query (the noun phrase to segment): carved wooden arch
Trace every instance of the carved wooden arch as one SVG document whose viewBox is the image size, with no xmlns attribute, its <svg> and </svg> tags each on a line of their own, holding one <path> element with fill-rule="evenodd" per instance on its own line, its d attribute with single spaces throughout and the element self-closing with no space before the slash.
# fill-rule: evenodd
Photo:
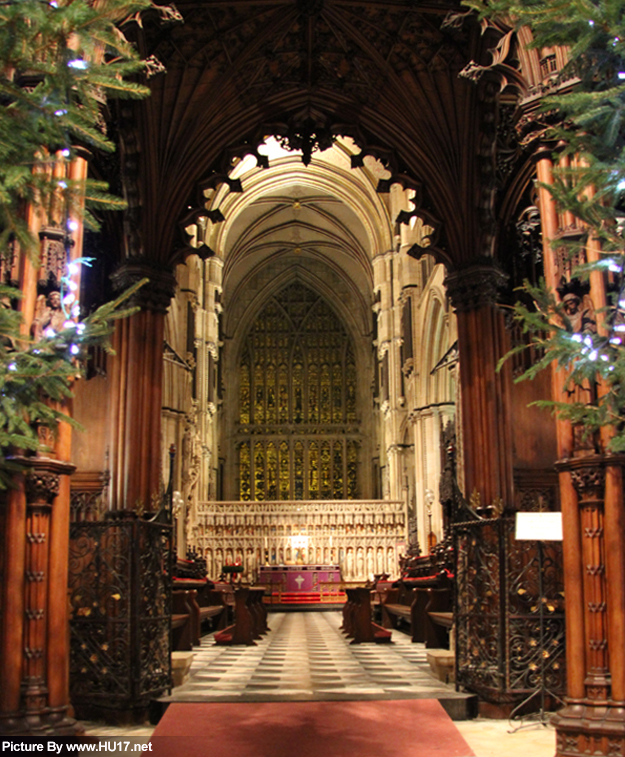
<svg viewBox="0 0 625 757">
<path fill-rule="evenodd" d="M 449 257 L 439 242 L 444 239 L 443 223 L 431 209 L 433 203 L 426 190 L 392 149 L 367 142 L 358 126 L 348 126 L 344 124 L 333 125 L 328 120 L 327 131 L 330 137 L 350 137 L 360 149 L 360 153 L 351 155 L 351 168 L 356 169 L 365 166 L 365 157 L 372 157 L 380 162 L 390 176 L 378 181 L 376 189 L 378 193 L 388 193 L 393 184 L 399 184 L 405 189 L 413 189 L 412 211 L 401 211 L 397 218 L 390 220 L 395 223 L 409 223 L 412 216 L 417 216 L 435 229 L 428 239 L 429 246 L 427 251 L 441 261 L 449 262 Z M 279 136 L 286 134 L 295 127 L 279 123 L 263 125 L 251 140 L 247 140 L 235 147 L 224 150 L 215 169 L 197 183 L 195 198 L 188 201 L 196 206 L 186 213 L 178 225 L 181 230 L 205 215 L 214 223 L 224 222 L 225 218 L 219 209 L 207 210 L 205 190 L 227 186 L 230 193 L 244 193 L 241 179 L 231 179 L 229 175 L 234 160 L 241 160 L 250 155 L 254 157 L 259 168 L 269 168 L 268 157 L 259 153 L 258 149 L 268 136 Z M 175 254 L 176 258 L 187 255 L 195 251 L 202 256 L 209 257 L 219 252 L 206 247 L 199 250 L 188 247 L 185 239 Z M 181 237 L 187 236 L 182 232 Z"/>
<path fill-rule="evenodd" d="M 424 209 L 441 218 L 444 228 L 438 243 L 453 257 L 465 259 L 474 256 L 483 228 L 475 204 L 482 178 L 477 154 L 482 119 L 473 114 L 481 108 L 479 92 L 468 82 L 458 79 L 458 73 L 481 46 L 476 24 L 455 31 L 440 28 L 452 4 L 443 2 L 420 6 L 410 0 L 380 1 L 325 0 L 311 16 L 308 5 L 295 0 L 278 0 L 255 5 L 249 0 L 191 2 L 184 0 L 177 5 L 189 22 L 171 34 L 144 28 L 139 46 L 162 59 L 169 72 L 151 79 L 152 98 L 138 105 L 131 131 L 138 135 L 137 179 L 142 185 L 136 193 L 141 202 L 141 253 L 168 262 L 174 248 L 175 226 L 185 205 L 194 205 L 195 187 L 211 171 L 225 177 L 223 157 L 243 143 L 253 147 L 260 128 L 287 124 L 305 114 L 322 115 L 324 124 L 337 133 L 350 133 L 361 145 L 394 159 L 393 177 L 424 185 Z M 320 73 L 305 64 L 291 69 L 287 64 L 288 50 L 301 62 L 307 61 L 303 40 L 312 36 L 321 34 L 314 64 L 326 68 Z M 472 200 L 458 201 L 459 191 Z"/>
</svg>

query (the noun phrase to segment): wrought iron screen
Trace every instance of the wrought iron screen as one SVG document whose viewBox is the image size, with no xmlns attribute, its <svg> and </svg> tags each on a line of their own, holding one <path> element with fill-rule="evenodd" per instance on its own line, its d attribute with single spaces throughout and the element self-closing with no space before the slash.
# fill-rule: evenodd
<svg viewBox="0 0 625 757">
<path fill-rule="evenodd" d="M 564 695 L 566 684 L 564 634 L 564 596 L 561 546 L 559 542 L 544 542 L 540 553 L 537 542 L 515 541 L 513 518 L 500 518 L 456 524 L 453 528 L 457 563 L 456 567 L 457 585 L 455 613 L 457 684 L 479 694 L 488 701 L 499 703 L 516 702 L 542 686 L 558 696 Z"/>
<path fill-rule="evenodd" d="M 71 632 L 70 687 L 72 701 L 77 711 L 95 707 L 104 710 L 136 709 L 147 706 L 151 698 L 160 695 L 171 686 L 170 647 L 171 595 L 171 526 L 139 519 L 131 515 L 97 522 L 71 523 L 70 538 L 69 583 L 71 610 L 70 628 Z"/>
</svg>

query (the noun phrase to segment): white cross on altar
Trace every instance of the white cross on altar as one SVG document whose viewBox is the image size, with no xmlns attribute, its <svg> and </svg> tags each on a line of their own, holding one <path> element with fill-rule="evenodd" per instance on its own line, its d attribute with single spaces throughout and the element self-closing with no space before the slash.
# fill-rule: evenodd
<svg viewBox="0 0 625 757">
<path fill-rule="evenodd" d="M 295 580 L 298 586 L 298 590 L 301 590 L 301 587 L 305 580 L 300 574 Z"/>
</svg>

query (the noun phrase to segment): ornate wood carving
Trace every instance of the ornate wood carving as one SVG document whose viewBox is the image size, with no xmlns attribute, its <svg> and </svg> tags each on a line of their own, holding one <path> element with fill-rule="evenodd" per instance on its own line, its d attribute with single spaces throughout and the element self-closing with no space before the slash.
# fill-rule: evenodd
<svg viewBox="0 0 625 757">
<path fill-rule="evenodd" d="M 61 290 L 61 279 L 66 273 L 65 269 L 69 256 L 69 250 L 72 244 L 71 239 L 63 229 L 56 227 L 46 227 L 39 232 L 41 243 L 41 265 L 38 283 L 41 291 Z"/>
<path fill-rule="evenodd" d="M 609 666 L 607 633 L 605 556 L 603 503 L 605 483 L 605 470 L 602 459 L 590 458 L 565 465 L 570 472 L 572 482 L 578 494 L 582 531 L 582 555 L 585 568 L 583 582 L 587 628 L 587 668 L 585 684 L 587 697 L 592 700 L 607 701 L 609 693 Z"/>
<path fill-rule="evenodd" d="M 115 271 L 111 278 L 117 291 L 121 292 L 144 278 L 150 279 L 148 283 L 140 288 L 128 301 L 128 306 L 138 306 L 143 310 L 147 310 L 159 313 L 166 313 L 175 291 L 176 284 L 175 277 L 169 268 L 162 267 L 143 259 L 127 261 Z"/>
<path fill-rule="evenodd" d="M 494 306 L 498 300 L 499 292 L 507 284 L 507 275 L 496 267 L 490 260 L 482 264 L 472 265 L 449 273 L 445 280 L 445 285 L 453 306 L 457 312 L 465 312 L 488 306 Z"/>
<path fill-rule="evenodd" d="M 21 680 L 18 709 L 7 718 L 5 711 L 0 719 L 0 732 L 13 735 L 61 735 L 74 733 L 74 722 L 64 717 L 64 713 L 57 712 L 52 719 L 49 698 L 47 661 L 46 656 L 49 646 L 50 588 L 51 572 L 50 537 L 51 515 L 55 500 L 60 494 L 61 476 L 70 474 L 74 469 L 73 465 L 53 459 L 37 457 L 14 457 L 13 460 L 26 467 L 24 478 L 25 505 L 24 540 L 25 547 L 23 581 L 23 618 L 12 617 L 11 622 L 21 627 L 22 648 L 21 653 Z M 11 650 L 15 655 L 20 653 L 16 650 Z M 6 680 L 4 685 L 11 686 Z"/>
<path fill-rule="evenodd" d="M 106 495 L 110 479 L 110 471 L 81 471 L 75 473 L 71 479 L 71 520 L 75 522 L 80 521 L 93 521 L 101 519 L 107 507 Z"/>
</svg>

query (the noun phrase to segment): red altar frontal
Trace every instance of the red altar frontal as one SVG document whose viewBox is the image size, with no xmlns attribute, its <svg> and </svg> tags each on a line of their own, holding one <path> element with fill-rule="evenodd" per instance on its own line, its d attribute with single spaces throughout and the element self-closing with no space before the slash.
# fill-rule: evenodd
<svg viewBox="0 0 625 757">
<path fill-rule="evenodd" d="M 337 565 L 313 565 L 269 565 L 261 566 L 259 572 L 259 583 L 265 585 L 269 591 L 269 603 L 293 604 L 341 603 L 345 601 L 345 594 L 342 588 L 340 569 Z"/>
</svg>

